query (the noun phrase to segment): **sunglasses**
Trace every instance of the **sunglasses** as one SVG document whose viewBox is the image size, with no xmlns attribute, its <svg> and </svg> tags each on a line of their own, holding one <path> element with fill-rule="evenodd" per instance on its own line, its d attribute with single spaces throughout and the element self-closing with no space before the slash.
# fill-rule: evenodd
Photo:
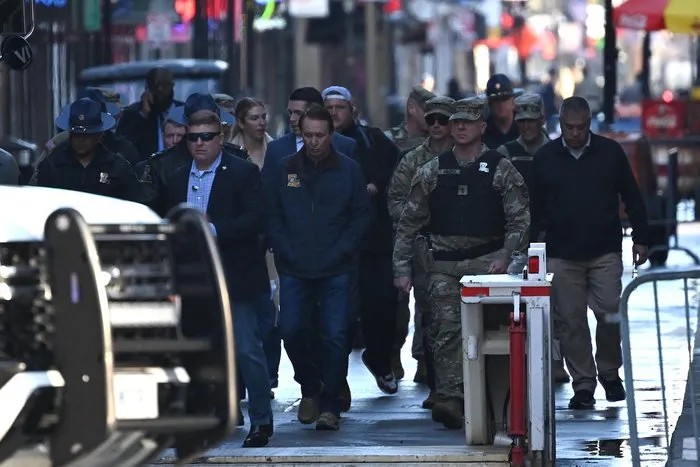
<svg viewBox="0 0 700 467">
<path fill-rule="evenodd" d="M 449 117 L 442 115 L 430 115 L 425 118 L 426 123 L 430 126 L 433 126 L 436 122 L 440 125 L 443 126 L 447 126 L 449 122 Z"/>
<path fill-rule="evenodd" d="M 185 138 L 190 142 L 196 143 L 200 138 L 204 142 L 208 142 L 213 140 L 217 136 L 221 133 L 218 132 L 202 132 L 198 133 L 188 133 Z"/>
</svg>

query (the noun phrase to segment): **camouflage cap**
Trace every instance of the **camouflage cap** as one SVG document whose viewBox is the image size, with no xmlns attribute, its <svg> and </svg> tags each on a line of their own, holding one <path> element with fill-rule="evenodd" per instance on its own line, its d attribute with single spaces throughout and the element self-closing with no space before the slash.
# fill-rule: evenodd
<svg viewBox="0 0 700 467">
<path fill-rule="evenodd" d="M 424 108 L 427 101 L 437 96 L 433 93 L 429 91 L 421 86 L 415 86 L 407 98 L 412 99 L 419 103 L 420 106 Z"/>
<path fill-rule="evenodd" d="M 515 106 L 515 120 L 523 120 L 544 118 L 544 104 L 541 95 L 532 93 L 524 94 L 516 98 L 514 102 Z"/>
<path fill-rule="evenodd" d="M 215 99 L 216 104 L 225 110 L 230 113 L 234 113 L 235 109 L 235 100 L 232 96 L 221 93 L 211 95 Z"/>
<path fill-rule="evenodd" d="M 450 118 L 451 121 L 457 120 L 480 121 L 484 119 L 485 115 L 487 101 L 480 97 L 469 97 L 471 98 L 461 99 L 455 103 L 455 113 Z"/>
<path fill-rule="evenodd" d="M 426 117 L 430 115 L 437 114 L 443 115 L 450 118 L 455 111 L 455 100 L 449 97 L 443 96 L 439 96 L 428 100 L 425 104 L 425 115 Z"/>
</svg>

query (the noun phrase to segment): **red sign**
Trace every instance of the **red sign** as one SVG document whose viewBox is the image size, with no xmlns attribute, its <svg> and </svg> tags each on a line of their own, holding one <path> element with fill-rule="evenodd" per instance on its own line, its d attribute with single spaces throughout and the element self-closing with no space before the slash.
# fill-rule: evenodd
<svg viewBox="0 0 700 467">
<path fill-rule="evenodd" d="M 685 103 L 682 101 L 673 101 L 669 102 L 659 101 L 644 101 L 642 108 L 642 128 L 643 134 L 651 138 L 658 137 L 666 137 L 675 138 L 684 136 L 686 124 L 686 114 Z"/>
</svg>

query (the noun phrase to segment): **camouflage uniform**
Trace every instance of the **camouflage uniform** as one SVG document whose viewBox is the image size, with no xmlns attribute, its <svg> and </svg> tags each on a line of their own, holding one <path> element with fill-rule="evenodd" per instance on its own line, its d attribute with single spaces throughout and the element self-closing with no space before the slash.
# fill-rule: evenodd
<svg viewBox="0 0 700 467">
<path fill-rule="evenodd" d="M 437 156 L 431 147 L 431 139 L 427 138 L 421 145 L 410 151 L 401 159 L 394 172 L 388 188 L 388 197 L 389 211 L 395 226 L 398 224 L 415 175 L 420 166 Z M 413 357 L 418 360 L 424 355 L 423 348 L 424 337 L 423 332 L 423 312 L 429 310 L 429 302 L 427 294 L 427 275 L 425 270 L 421 268 L 419 262 L 413 261 L 413 278 L 415 303 L 414 316 L 414 332 L 412 350 Z M 426 102 L 426 116 L 433 114 L 440 114 L 450 117 L 454 112 L 454 100 L 448 97 L 436 97 Z M 414 259 L 418 256 L 418 252 L 414 252 Z"/>
<path fill-rule="evenodd" d="M 398 226 L 394 254 L 394 277 L 411 277 L 414 242 L 420 231 L 427 231 L 429 253 L 418 259 L 429 272 L 428 284 L 432 321 L 425 331 L 434 345 L 437 402 L 433 408 L 433 419 L 442 423 L 448 428 L 461 428 L 463 409 L 462 341 L 461 333 L 460 280 L 464 275 L 485 274 L 493 261 L 500 259 L 507 265 L 513 251 L 520 250 L 526 244 L 530 221 L 529 196 L 523 178 L 509 161 L 483 145 L 481 152 L 473 161 L 466 162 L 456 159 L 452 151 L 446 152 L 426 163 L 418 170 Z M 441 176 L 454 176 L 454 170 L 440 168 L 445 159 L 456 163 L 458 174 L 462 168 L 479 167 L 478 173 L 493 177 L 492 191 L 499 196 L 505 222 L 503 237 L 474 237 L 430 233 L 438 216 L 432 215 L 430 199 L 438 187 L 443 191 L 451 185 L 439 181 Z M 477 98 L 458 100 L 456 112 L 450 120 L 482 121 L 485 109 L 484 100 Z M 471 185 L 455 187 L 455 199 L 472 191 Z M 473 254 L 465 259 L 445 260 L 445 256 L 459 256 L 469 249 Z M 471 215 L 455 212 L 455 222 Z M 476 250 L 491 251 L 480 255 Z"/>
<path fill-rule="evenodd" d="M 391 128 L 384 133 L 398 148 L 402 155 L 422 144 L 428 134 L 410 135 L 406 127 L 406 122 L 403 122 L 400 126 Z M 414 100 L 425 109 L 425 103 L 436 96 L 436 95 L 420 86 L 415 86 L 409 95 L 408 99 Z"/>
<path fill-rule="evenodd" d="M 398 311 L 393 362 L 392 366 L 395 376 L 399 379 L 403 378 L 404 372 L 400 358 L 401 349 L 405 343 L 408 332 L 410 320 L 409 296 L 400 295 Z M 401 158 L 408 152 L 420 146 L 425 140 L 428 135 L 424 133 L 417 135 L 410 135 L 405 121 L 399 126 L 385 131 L 385 135 L 399 148 Z M 415 86 L 409 95 L 408 100 L 414 100 L 424 109 L 427 101 L 437 96 L 421 86 Z"/>
</svg>

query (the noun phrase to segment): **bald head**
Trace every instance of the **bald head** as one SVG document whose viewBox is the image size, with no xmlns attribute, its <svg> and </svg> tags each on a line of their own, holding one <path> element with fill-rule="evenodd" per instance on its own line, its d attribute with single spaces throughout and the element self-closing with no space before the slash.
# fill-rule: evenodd
<svg viewBox="0 0 700 467">
<path fill-rule="evenodd" d="M 172 72 L 165 68 L 157 67 L 148 71 L 146 78 L 146 88 L 151 93 L 152 97 L 151 109 L 158 113 L 162 113 L 170 107 L 174 98 L 174 81 Z"/>
</svg>

